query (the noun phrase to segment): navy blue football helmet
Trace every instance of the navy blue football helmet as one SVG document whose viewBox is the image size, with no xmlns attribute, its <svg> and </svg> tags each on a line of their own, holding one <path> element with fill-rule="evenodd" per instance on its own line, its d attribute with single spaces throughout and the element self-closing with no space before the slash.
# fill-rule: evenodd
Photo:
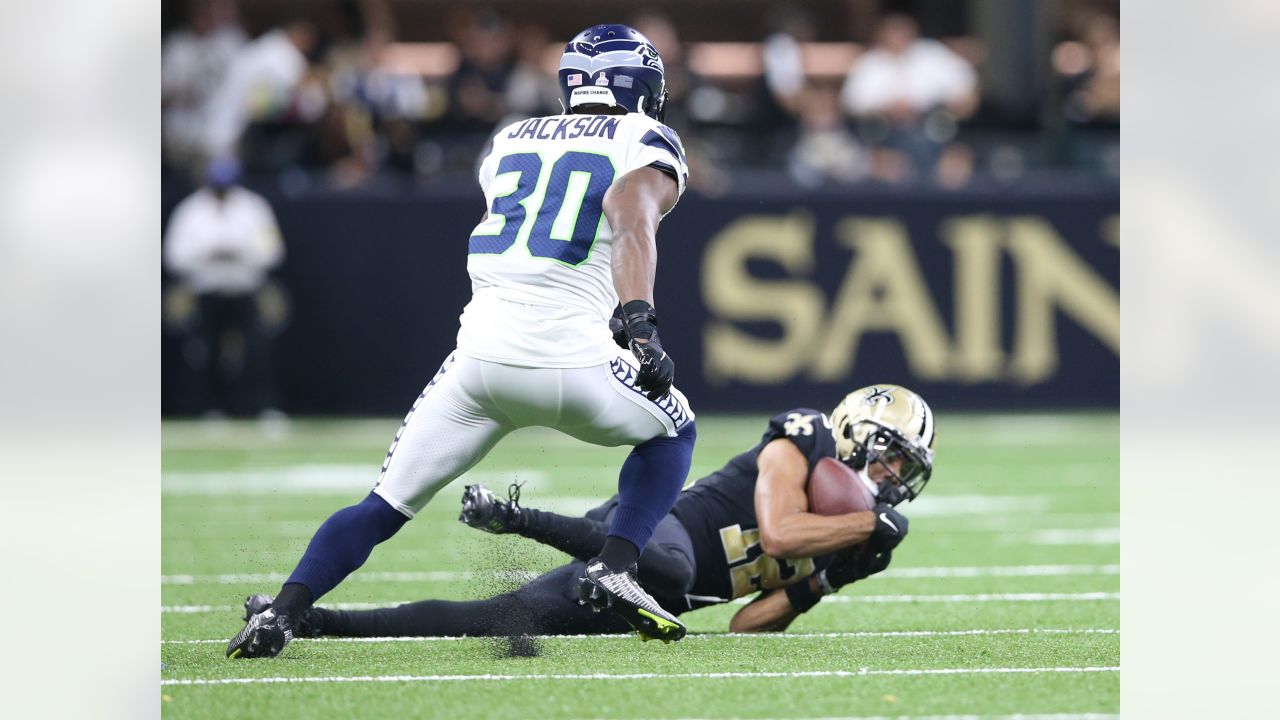
<svg viewBox="0 0 1280 720">
<path fill-rule="evenodd" d="M 663 63 L 655 47 L 645 36 L 630 27 L 619 24 L 603 24 L 588 28 L 577 35 L 567 44 L 559 66 L 559 80 L 565 112 L 573 113 L 575 107 L 586 105 L 602 105 L 622 108 L 629 112 L 640 112 L 661 122 L 667 97 Z"/>
</svg>

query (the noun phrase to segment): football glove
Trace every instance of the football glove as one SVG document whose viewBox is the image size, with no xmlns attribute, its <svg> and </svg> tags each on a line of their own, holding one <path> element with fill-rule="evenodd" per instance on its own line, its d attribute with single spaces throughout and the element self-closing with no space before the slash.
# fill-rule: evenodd
<svg viewBox="0 0 1280 720">
<path fill-rule="evenodd" d="M 893 482 L 888 482 L 880 486 L 877 497 L 878 501 L 895 507 L 904 501 L 909 499 L 909 495 L 905 487 Z"/>
<path fill-rule="evenodd" d="M 832 594 L 847 585 L 883 571 L 890 564 L 892 551 L 875 552 L 869 548 L 854 558 L 839 560 L 830 567 L 819 572 L 817 578 L 824 594 Z"/>
<path fill-rule="evenodd" d="M 623 319 L 620 316 L 616 315 L 609 320 L 609 328 L 615 342 L 620 348 L 629 350 L 629 343 Z"/>
<path fill-rule="evenodd" d="M 630 349 L 640 363 L 636 384 L 651 401 L 656 401 L 669 392 L 674 378 L 674 362 L 663 349 L 658 337 L 657 328 L 657 319 L 653 308 L 648 302 L 641 300 L 632 300 L 623 305 L 623 312 Z"/>
<path fill-rule="evenodd" d="M 908 521 L 906 517 L 894 509 L 892 505 L 882 502 L 875 506 L 873 510 L 876 516 L 876 525 L 870 537 L 871 548 L 877 553 L 894 549 L 905 537 L 908 532 Z"/>
</svg>

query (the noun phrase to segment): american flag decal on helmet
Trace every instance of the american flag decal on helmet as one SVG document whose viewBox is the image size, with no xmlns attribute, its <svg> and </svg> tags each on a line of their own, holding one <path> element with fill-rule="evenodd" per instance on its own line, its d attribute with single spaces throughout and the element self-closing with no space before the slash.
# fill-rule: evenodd
<svg viewBox="0 0 1280 720">
<path fill-rule="evenodd" d="M 583 75 L 579 73 L 575 73 L 569 75 L 567 79 L 567 86 L 578 86 L 582 85 L 583 79 Z"/>
</svg>

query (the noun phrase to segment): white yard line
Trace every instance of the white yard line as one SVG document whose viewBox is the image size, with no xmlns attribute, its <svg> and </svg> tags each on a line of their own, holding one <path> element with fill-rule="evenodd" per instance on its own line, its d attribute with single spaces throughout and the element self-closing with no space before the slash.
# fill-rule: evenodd
<svg viewBox="0 0 1280 720">
<path fill-rule="evenodd" d="M 808 720 L 1119 720 L 1120 715 L 1103 713 L 1054 713 L 1050 714 L 978 715 L 939 715 L 917 716 L 904 715 L 890 716 L 844 716 L 813 718 Z M 714 718 L 687 718 L 686 720 L 721 720 Z"/>
<path fill-rule="evenodd" d="M 903 579 L 934 578 L 1024 577 L 1091 575 L 1119 575 L 1119 565 L 1025 565 L 1021 566 L 954 566 L 890 568 L 879 577 Z M 454 582 L 475 579 L 493 579 L 511 581 L 523 581 L 536 577 L 537 573 L 530 571 L 441 571 L 370 572 L 359 572 L 349 577 L 348 581 L 363 582 Z M 283 582 L 288 576 L 282 573 L 237 574 L 230 573 L 210 575 L 173 574 L 161 576 L 161 584 L 166 585 L 242 584 L 271 583 Z"/>
<path fill-rule="evenodd" d="M 1120 599 L 1119 592 L 1087 592 L 1083 593 L 1029 593 L 922 595 L 876 595 L 856 596 L 834 595 L 823 599 L 824 603 L 910 603 L 927 602 L 932 603 L 955 602 L 1030 602 L 1053 601 L 1111 601 Z M 162 613 L 194 614 L 214 612 L 240 612 L 244 607 L 240 605 L 167 605 L 160 608 Z M 376 603 L 333 603 L 324 606 L 336 610 L 359 610 L 393 606 L 413 601 L 409 599 Z M 749 598 L 740 598 L 732 604 L 746 604 Z"/>
<path fill-rule="evenodd" d="M 910 676 L 1002 674 L 1114 673 L 1120 670 L 1118 666 L 1090 667 L 986 668 L 875 669 L 777 672 L 660 673 L 638 673 L 620 674 L 598 673 L 576 674 L 539 674 L 415 675 L 224 678 L 201 678 L 161 679 L 161 685 L 224 685 L 257 684 L 400 682 L 526 681 L 567 680 L 729 679 L 798 678 L 849 678 L 879 676 Z"/>
<path fill-rule="evenodd" d="M 889 568 L 879 577 L 888 578 L 1014 577 L 1062 576 L 1079 575 L 1118 575 L 1121 567 L 1115 563 L 1107 565 L 1024 565 L 1020 566 L 922 567 Z"/>
<path fill-rule="evenodd" d="M 832 639 L 922 637 L 1006 636 L 1089 634 L 1115 635 L 1121 632 L 1116 628 L 1012 628 L 1006 629 L 940 630 L 920 631 L 867 631 L 816 633 L 712 633 L 687 635 L 684 642 L 729 639 L 763 640 Z M 460 636 L 425 636 L 421 637 L 341 637 L 301 638 L 295 641 L 305 643 L 379 643 L 402 642 L 448 642 L 483 638 Z M 635 634 L 611 634 L 589 635 L 552 635 L 532 636 L 539 640 L 568 640 L 635 639 Z M 228 641 L 222 638 L 217 639 L 163 640 L 162 645 L 202 645 L 206 644 L 225 645 Z"/>
<path fill-rule="evenodd" d="M 1119 526 L 1110 528 L 1072 529 L 1045 529 L 1031 533 L 1030 543 L 1046 545 L 1110 545 L 1119 544 L 1121 539 Z"/>
<path fill-rule="evenodd" d="M 304 464 L 278 467 L 229 471 L 167 472 L 162 475 L 161 492 L 166 495 L 261 495 L 329 493 L 370 490 L 377 481 L 378 466 L 366 464 Z M 519 471 L 475 471 L 462 476 L 468 482 L 485 484 L 494 488 L 505 488 L 515 477 L 533 487 L 545 486 L 549 476 L 542 471 L 523 470 Z M 600 497 L 593 504 L 599 504 L 604 498 Z"/>
<path fill-rule="evenodd" d="M 475 579 L 492 579 L 526 581 L 535 577 L 539 574 L 531 571 L 411 571 L 407 572 L 374 572 L 356 573 L 348 578 L 346 582 L 454 582 Z M 282 583 L 288 576 L 283 573 L 261 573 L 257 574 L 180 575 L 161 575 L 161 583 L 167 585 L 240 584 L 267 583 Z"/>
<path fill-rule="evenodd" d="M 1097 601 L 1120 600 L 1119 592 L 1086 592 L 1084 593 L 1026 593 L 927 595 L 879 595 L 857 596 L 835 595 L 823 598 L 823 602 L 848 603 L 905 603 L 928 602 L 938 603 L 951 602 L 1028 602 L 1051 601 Z"/>
</svg>

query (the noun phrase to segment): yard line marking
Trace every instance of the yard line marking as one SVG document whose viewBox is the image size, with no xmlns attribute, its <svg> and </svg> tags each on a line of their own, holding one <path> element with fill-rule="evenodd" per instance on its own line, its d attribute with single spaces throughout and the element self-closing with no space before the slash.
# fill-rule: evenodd
<svg viewBox="0 0 1280 720">
<path fill-rule="evenodd" d="M 884 578 L 939 578 L 962 577 L 1028 577 L 1102 574 L 1107 575 L 1117 575 L 1121 571 L 1118 563 L 1107 565 L 1029 565 L 1019 566 L 919 567 L 890 568 L 880 575 Z"/>
<path fill-rule="evenodd" d="M 419 571 L 397 572 L 358 572 L 350 576 L 346 581 L 369 582 L 451 582 L 474 579 L 490 579 L 526 581 L 535 577 L 541 573 L 520 570 L 504 571 Z M 193 575 L 187 574 L 161 575 L 161 583 L 169 585 L 270 583 L 283 582 L 288 576 L 283 573 L 250 573 L 242 574 Z"/>
<path fill-rule="evenodd" d="M 928 637 L 1023 635 L 1095 634 L 1112 635 L 1119 634 L 1120 630 L 1112 628 L 1013 628 L 1007 629 L 939 630 L 923 631 L 862 631 L 819 633 L 708 633 L 687 635 L 685 640 L 749 639 L 756 640 L 832 639 L 861 638 Z M 399 642 L 454 641 L 494 638 L 485 636 L 420 636 L 406 637 L 390 636 L 386 637 L 337 637 L 299 638 L 294 642 L 379 643 Z M 605 634 L 593 635 L 575 634 L 571 635 L 539 635 L 530 637 L 540 640 L 620 639 L 633 639 L 635 634 Z M 180 645 L 225 644 L 227 639 L 198 639 L 182 640 L 172 639 L 161 641 L 166 645 Z"/>
<path fill-rule="evenodd" d="M 942 715 L 920 716 L 899 715 L 895 716 L 843 716 L 812 718 L 808 720 L 1119 720 L 1120 714 L 1096 713 L 1055 713 L 1049 714 L 978 715 Z M 718 720 L 713 718 L 687 718 L 686 720 Z"/>
<path fill-rule="evenodd" d="M 1035 544 L 1052 545 L 1107 545 L 1120 543 L 1120 527 L 1111 528 L 1075 529 L 1047 529 L 1038 531 L 1031 534 L 1031 542 Z"/>
<path fill-rule="evenodd" d="M 1052 601 L 1097 601 L 1120 600 L 1119 592 L 1086 592 L 1082 593 L 1020 593 L 953 595 L 878 595 L 852 596 L 836 595 L 825 597 L 823 601 L 829 603 L 903 603 L 926 602 L 1029 602 Z M 161 605 L 161 613 L 195 614 L 213 612 L 242 611 L 243 605 Z M 374 603 L 364 602 L 327 604 L 328 608 L 338 610 L 357 610 L 390 607 L 414 601 L 409 600 Z M 732 604 L 746 604 L 751 598 L 744 597 L 736 600 Z"/>
<path fill-rule="evenodd" d="M 904 567 L 887 569 L 880 577 L 903 579 L 930 578 L 1025 577 L 1084 575 L 1118 575 L 1121 566 L 1114 565 L 1065 565 Z M 538 573 L 531 571 L 441 571 L 358 572 L 349 577 L 347 581 L 368 582 L 452 582 L 474 579 L 488 579 L 524 581 L 536 577 Z M 285 573 L 229 574 L 210 575 L 175 574 L 161 576 L 161 583 L 167 585 L 225 584 L 279 583 L 288 578 Z"/>
<path fill-rule="evenodd" d="M 958 494 L 956 495 L 937 495 L 925 496 L 917 501 L 913 501 L 908 509 L 911 518 L 978 515 L 983 516 L 994 513 L 1023 514 L 1040 514 L 1048 507 L 1051 495 L 1027 495 L 1009 496 Z"/>
<path fill-rule="evenodd" d="M 368 491 L 377 481 L 378 465 L 360 464 L 300 464 L 272 468 L 232 471 L 172 471 L 161 474 L 161 493 L 169 495 L 263 495 L 309 493 L 337 493 L 351 491 Z M 517 476 L 524 482 L 535 486 L 544 485 L 549 476 L 543 471 L 522 470 L 518 471 L 474 471 L 461 476 L 469 482 L 504 486 Z M 604 498 L 593 498 L 592 506 L 600 503 Z"/>
<path fill-rule="evenodd" d="M 977 715 L 942 715 L 920 716 L 899 715 L 895 716 L 842 716 L 809 718 L 808 720 L 1119 720 L 1120 714 L 1096 713 L 1055 713 L 1051 714 Z M 720 720 L 713 718 L 686 718 L 685 720 Z"/>
<path fill-rule="evenodd" d="M 951 595 L 879 595 L 855 596 L 835 595 L 823 598 L 823 602 L 850 603 L 856 602 L 879 603 L 948 602 L 1027 602 L 1050 601 L 1093 601 L 1120 600 L 1119 592 L 1086 592 L 1084 593 L 1018 593 Z M 738 605 L 750 601 L 747 597 L 733 601 Z"/>
<path fill-rule="evenodd" d="M 424 682 L 564 680 L 733 679 L 826 677 L 848 678 L 878 676 L 913 676 L 991 674 L 1103 673 L 1119 672 L 1119 666 L 1100 666 L 1096 667 L 984 668 L 880 669 L 863 668 L 853 671 L 727 672 L 699 673 L 638 673 L 620 674 L 598 673 L 576 674 L 527 674 L 509 675 L 489 674 L 465 675 L 324 676 L 308 677 L 206 678 L 161 679 L 161 685 L 217 685 L 317 683 L 396 682 Z"/>
</svg>

